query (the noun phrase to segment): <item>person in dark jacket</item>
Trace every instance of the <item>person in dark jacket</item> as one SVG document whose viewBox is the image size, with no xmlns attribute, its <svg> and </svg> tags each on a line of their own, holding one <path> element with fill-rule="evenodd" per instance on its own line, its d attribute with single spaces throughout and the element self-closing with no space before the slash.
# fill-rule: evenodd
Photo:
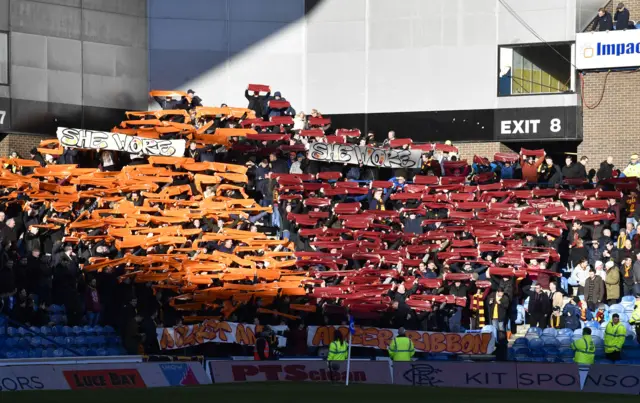
<svg viewBox="0 0 640 403">
<path fill-rule="evenodd" d="M 613 178 L 613 171 L 614 169 L 613 158 L 612 156 L 608 156 L 606 160 L 601 163 L 596 175 L 598 180 L 605 180 Z"/>
<path fill-rule="evenodd" d="M 571 156 L 567 156 L 565 160 L 566 164 L 561 170 L 563 178 L 568 179 L 575 179 L 580 178 L 579 164 L 573 162 L 573 160 Z"/>
<path fill-rule="evenodd" d="M 581 311 L 577 304 L 581 301 L 577 296 L 572 299 L 564 306 L 562 315 L 564 324 L 565 327 L 574 330 L 581 328 Z"/>
<path fill-rule="evenodd" d="M 189 109 L 191 109 L 195 108 L 199 106 L 203 106 L 201 97 L 200 97 L 196 94 L 194 90 L 190 89 L 187 92 L 188 96 L 192 98 L 189 105 Z"/>
<path fill-rule="evenodd" d="M 499 288 L 496 292 L 490 295 L 487 301 L 488 308 L 486 312 L 490 323 L 499 331 L 504 331 L 504 324 L 507 314 L 510 302 L 503 288 Z"/>
<path fill-rule="evenodd" d="M 249 102 L 248 106 L 247 108 L 252 110 L 255 112 L 256 118 L 260 118 L 265 115 L 266 107 L 266 103 L 270 96 L 270 92 L 263 96 L 260 95 L 259 92 L 254 92 L 250 95 L 248 88 L 245 92 L 245 97 Z"/>
<path fill-rule="evenodd" d="M 404 233 L 411 234 L 423 234 L 423 230 L 422 223 L 424 217 L 416 215 L 416 212 L 412 212 L 407 215 L 403 215 L 402 219 L 404 228 L 403 227 Z"/>
<path fill-rule="evenodd" d="M 616 23 L 616 30 L 625 30 L 629 28 L 629 24 L 630 16 L 628 9 L 627 10 L 623 2 L 619 2 L 617 6 L 616 11 L 614 15 L 614 20 Z"/>
<path fill-rule="evenodd" d="M 592 311 L 596 310 L 598 305 L 603 302 L 604 298 L 605 290 L 605 286 L 604 281 L 601 276 L 596 276 L 596 272 L 594 268 L 589 268 L 589 276 L 585 282 L 584 291 L 584 296 L 587 303 L 588 308 Z"/>
<path fill-rule="evenodd" d="M 288 174 L 289 172 L 289 168 L 287 162 L 283 160 L 277 158 L 276 154 L 273 153 L 269 155 L 270 161 L 271 172 L 279 174 Z"/>
<path fill-rule="evenodd" d="M 543 329 L 547 328 L 549 316 L 551 312 L 551 303 L 546 293 L 542 291 L 542 285 L 538 283 L 533 286 L 534 290 L 531 290 L 531 286 L 525 286 L 523 290 L 529 297 L 528 312 L 530 316 L 530 326 Z"/>
<path fill-rule="evenodd" d="M 562 181 L 562 174 L 561 170 L 559 166 L 553 163 L 552 157 L 547 155 L 545 158 L 545 162 L 540 166 L 539 171 L 539 183 L 546 183 L 550 186 L 554 186 L 558 184 Z"/>
<path fill-rule="evenodd" d="M 594 24 L 593 31 L 608 31 L 613 30 L 613 21 L 610 13 L 604 8 L 600 8 Z"/>
</svg>

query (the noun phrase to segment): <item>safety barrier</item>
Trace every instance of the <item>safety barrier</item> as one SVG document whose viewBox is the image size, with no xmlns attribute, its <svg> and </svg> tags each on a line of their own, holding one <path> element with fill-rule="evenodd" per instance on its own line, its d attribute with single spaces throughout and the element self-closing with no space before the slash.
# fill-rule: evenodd
<svg viewBox="0 0 640 403">
<path fill-rule="evenodd" d="M 626 365 L 604 365 L 580 366 L 576 364 L 540 363 L 485 363 L 422 361 L 395 363 L 380 361 L 352 361 L 349 376 L 350 383 L 375 384 L 387 384 L 436 387 L 475 388 L 589 392 L 640 395 L 640 366 Z M 345 382 L 346 376 L 346 362 L 335 362 L 330 365 L 326 362 L 314 360 L 262 361 L 211 361 L 207 363 L 213 383 L 264 382 Z"/>
<path fill-rule="evenodd" d="M 197 362 L 131 362 L 127 363 L 63 364 L 6 366 L 0 367 L 0 391 L 49 390 L 75 390 L 148 388 L 210 384 L 210 380 L 201 364 Z"/>
</svg>

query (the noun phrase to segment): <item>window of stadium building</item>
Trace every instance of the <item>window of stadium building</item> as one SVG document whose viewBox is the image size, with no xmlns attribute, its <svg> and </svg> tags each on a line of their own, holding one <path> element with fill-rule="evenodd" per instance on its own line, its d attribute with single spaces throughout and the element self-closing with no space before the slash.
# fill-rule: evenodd
<svg viewBox="0 0 640 403">
<path fill-rule="evenodd" d="M 0 32 L 0 84 L 8 84 L 8 40 L 8 36 L 6 33 Z"/>
<path fill-rule="evenodd" d="M 499 96 L 542 94 L 564 93 L 571 92 L 572 86 L 571 44 L 556 44 L 550 45 L 542 44 L 540 45 L 528 45 L 513 47 L 500 47 L 499 52 L 500 59 L 499 86 L 498 92 Z"/>
</svg>

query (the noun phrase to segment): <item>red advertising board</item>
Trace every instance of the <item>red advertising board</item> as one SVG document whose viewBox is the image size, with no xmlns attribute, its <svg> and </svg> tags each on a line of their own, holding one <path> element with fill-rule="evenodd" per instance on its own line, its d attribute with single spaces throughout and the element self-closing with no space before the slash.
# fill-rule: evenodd
<svg viewBox="0 0 640 403">
<path fill-rule="evenodd" d="M 146 385 L 137 369 L 107 369 L 103 370 L 81 370 L 63 371 L 64 376 L 72 390 L 103 389 L 123 389 L 146 388 Z"/>
<path fill-rule="evenodd" d="M 308 361 L 297 360 L 293 361 L 256 362 L 252 361 L 211 361 L 210 366 L 213 383 L 256 382 L 275 382 L 279 381 L 308 382 L 344 382 L 347 376 L 346 369 L 346 363 L 335 363 L 329 368 L 327 361 Z M 392 383 L 390 370 L 388 362 L 362 361 L 352 361 L 350 371 L 350 383 L 388 384 Z"/>
</svg>

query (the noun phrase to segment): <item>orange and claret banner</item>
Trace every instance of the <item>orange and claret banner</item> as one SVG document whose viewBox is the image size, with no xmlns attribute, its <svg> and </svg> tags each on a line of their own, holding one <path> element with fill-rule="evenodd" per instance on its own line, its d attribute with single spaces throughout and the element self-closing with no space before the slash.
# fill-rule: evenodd
<svg viewBox="0 0 640 403">
<path fill-rule="evenodd" d="M 494 353 L 495 345 L 495 340 L 492 333 L 460 333 L 430 332 L 407 330 L 405 335 L 412 340 L 416 351 L 420 352 L 482 355 Z M 355 333 L 352 337 L 352 345 L 358 347 L 371 347 L 386 350 L 391 342 L 397 335 L 397 329 L 388 329 L 372 327 L 355 327 Z M 348 337 L 349 326 L 309 326 L 307 334 L 307 346 L 312 347 L 328 346 L 333 341 L 334 329 L 339 329 L 345 338 Z"/>
<path fill-rule="evenodd" d="M 177 326 L 172 328 L 161 328 L 157 329 L 157 337 L 161 350 L 169 350 L 190 347 L 206 343 L 234 343 L 249 346 L 255 345 L 256 339 L 262 330 L 260 325 L 256 330 L 256 325 L 213 320 L 205 320 L 202 324 L 186 325 Z M 272 330 L 277 333 L 282 333 L 288 329 L 287 326 L 271 326 Z M 286 338 L 282 336 L 277 336 L 279 348 L 286 346 Z"/>
</svg>

